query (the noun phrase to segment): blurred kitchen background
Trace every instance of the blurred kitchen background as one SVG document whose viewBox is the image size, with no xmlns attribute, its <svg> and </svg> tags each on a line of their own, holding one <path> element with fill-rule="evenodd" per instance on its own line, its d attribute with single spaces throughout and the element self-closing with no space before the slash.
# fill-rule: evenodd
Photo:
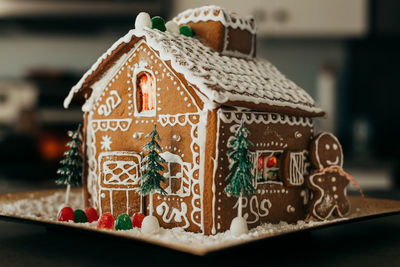
<svg viewBox="0 0 400 267">
<path fill-rule="evenodd" d="M 317 121 L 317 127 L 334 132 L 342 142 L 344 149 L 346 170 L 355 176 L 365 191 L 375 195 L 396 189 L 400 183 L 399 163 L 400 159 L 400 84 L 397 79 L 400 75 L 400 0 L 288 0 L 214 1 L 176 0 L 165 1 L 134 0 L 0 0 L 0 192 L 10 192 L 41 188 L 54 187 L 55 172 L 68 140 L 67 131 L 75 128 L 83 118 L 79 105 L 67 110 L 62 109 L 62 103 L 69 90 L 95 61 L 104 52 L 120 37 L 133 27 L 136 15 L 142 10 L 168 19 L 188 8 L 212 4 L 220 5 L 238 13 L 255 15 L 258 27 L 257 55 L 268 59 L 290 78 L 310 93 L 328 113 L 325 119 Z"/>
</svg>

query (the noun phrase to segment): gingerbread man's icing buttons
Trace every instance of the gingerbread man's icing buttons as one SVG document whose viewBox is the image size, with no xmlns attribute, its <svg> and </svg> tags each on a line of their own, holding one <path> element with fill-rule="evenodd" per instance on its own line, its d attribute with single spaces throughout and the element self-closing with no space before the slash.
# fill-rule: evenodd
<svg viewBox="0 0 400 267">
<path fill-rule="evenodd" d="M 346 194 L 346 188 L 349 182 L 345 176 L 337 173 L 334 174 L 330 172 L 315 170 L 306 181 L 306 185 L 311 191 L 311 199 L 309 205 L 309 213 L 315 218 L 321 220 L 325 220 L 331 217 L 344 217 L 350 212 L 350 204 L 347 199 Z M 331 176 L 335 174 L 335 178 Z"/>
<path fill-rule="evenodd" d="M 343 167 L 343 155 L 342 148 L 337 138 L 331 133 L 323 132 L 316 136 L 312 141 L 310 149 L 310 156 L 311 162 L 314 168 L 319 169 L 326 168 L 332 166 L 336 166 Z"/>
</svg>

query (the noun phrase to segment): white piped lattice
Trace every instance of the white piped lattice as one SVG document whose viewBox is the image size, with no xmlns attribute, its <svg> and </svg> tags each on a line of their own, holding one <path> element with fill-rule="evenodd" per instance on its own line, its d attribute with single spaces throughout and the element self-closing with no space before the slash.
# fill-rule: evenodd
<svg viewBox="0 0 400 267">
<path fill-rule="evenodd" d="M 121 185 L 134 185 L 139 184 L 139 165 L 132 161 L 104 161 L 103 166 L 104 184 Z"/>
</svg>

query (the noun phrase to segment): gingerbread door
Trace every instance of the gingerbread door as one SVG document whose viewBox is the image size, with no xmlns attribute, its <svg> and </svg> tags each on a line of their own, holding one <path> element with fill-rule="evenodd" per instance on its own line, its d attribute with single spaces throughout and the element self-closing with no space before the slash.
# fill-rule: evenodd
<svg viewBox="0 0 400 267">
<path fill-rule="evenodd" d="M 134 152 L 126 151 L 114 151 L 112 152 L 104 152 L 100 154 L 98 162 L 99 172 L 99 186 L 100 190 L 99 199 L 100 213 L 111 212 L 116 217 L 121 214 L 125 213 L 131 215 L 136 212 L 141 212 L 141 199 L 142 199 L 135 189 L 139 187 L 140 167 L 141 158 L 140 155 Z"/>
</svg>

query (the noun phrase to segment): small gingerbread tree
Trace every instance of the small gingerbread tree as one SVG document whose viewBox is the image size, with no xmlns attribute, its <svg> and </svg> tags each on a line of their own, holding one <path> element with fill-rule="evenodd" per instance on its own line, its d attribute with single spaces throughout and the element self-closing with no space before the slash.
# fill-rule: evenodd
<svg viewBox="0 0 400 267">
<path fill-rule="evenodd" d="M 141 185 L 138 189 L 139 194 L 143 196 L 149 195 L 149 216 L 147 216 L 143 222 L 142 226 L 142 230 L 146 231 L 150 233 L 155 233 L 159 227 L 157 219 L 153 215 L 153 193 L 159 193 L 163 195 L 167 194 L 165 190 L 161 187 L 160 183 L 165 182 L 165 178 L 160 172 L 165 169 L 161 164 L 166 162 L 158 153 L 163 151 L 157 141 L 161 141 L 160 137 L 156 129 L 156 123 L 153 129 L 145 138 L 152 138 L 148 143 L 143 146 L 143 150 L 149 153 L 144 157 L 143 162 L 142 168 Z M 146 223 L 151 219 L 151 223 Z M 148 225 L 152 225 L 152 227 L 148 228 Z M 158 226 L 157 228 L 156 223 Z"/>
<path fill-rule="evenodd" d="M 230 164 L 229 166 L 230 172 L 226 179 L 230 181 L 224 190 L 227 195 L 237 197 L 239 202 L 238 207 L 238 216 L 232 221 L 231 230 L 234 234 L 240 235 L 239 234 L 247 232 L 247 224 L 242 215 L 242 198 L 252 194 L 256 191 L 253 186 L 254 176 L 252 173 L 253 164 L 251 160 L 251 155 L 249 148 L 252 144 L 248 137 L 250 133 L 245 127 L 243 122 L 242 122 L 235 134 L 235 138 L 231 142 L 232 147 L 227 154 L 230 160 Z"/>
<path fill-rule="evenodd" d="M 81 185 L 82 171 L 82 163 L 81 142 L 82 138 L 81 133 L 81 125 L 79 125 L 76 131 L 69 131 L 68 134 L 71 138 L 71 141 L 68 142 L 66 146 L 70 148 L 64 153 L 64 158 L 60 161 L 61 167 L 56 172 L 60 175 L 57 179 L 55 183 L 67 185 L 65 201 L 65 204 L 68 204 L 69 200 L 70 188 L 72 186 L 77 186 Z"/>
</svg>

